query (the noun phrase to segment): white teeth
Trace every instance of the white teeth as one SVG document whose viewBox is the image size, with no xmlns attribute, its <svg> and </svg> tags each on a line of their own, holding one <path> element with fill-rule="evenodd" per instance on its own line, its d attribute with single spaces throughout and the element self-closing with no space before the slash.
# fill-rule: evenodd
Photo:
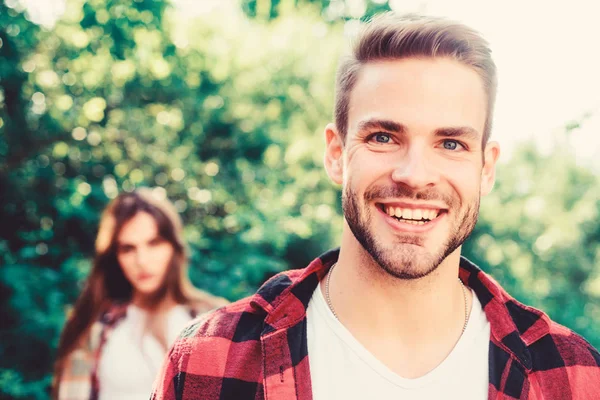
<svg viewBox="0 0 600 400">
<path fill-rule="evenodd" d="M 437 217 L 439 213 L 439 210 L 433 209 L 413 209 L 388 206 L 385 206 L 384 209 L 386 213 L 390 216 L 404 219 L 408 224 L 413 222 L 421 224 L 426 223 L 423 220 L 431 221 Z"/>
<path fill-rule="evenodd" d="M 412 215 L 412 219 L 418 221 L 422 219 L 423 217 L 423 211 L 419 209 L 414 209 Z"/>
</svg>

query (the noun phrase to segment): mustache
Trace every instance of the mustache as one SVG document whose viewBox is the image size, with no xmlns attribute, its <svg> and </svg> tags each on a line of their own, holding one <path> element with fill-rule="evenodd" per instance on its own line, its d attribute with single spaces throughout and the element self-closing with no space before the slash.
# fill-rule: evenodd
<svg viewBox="0 0 600 400">
<path fill-rule="evenodd" d="M 379 198 L 403 198 L 409 200 L 434 201 L 440 201 L 451 207 L 456 204 L 456 199 L 450 196 L 433 189 L 420 190 L 416 191 L 404 185 L 386 186 L 381 185 L 377 186 L 374 186 L 368 189 L 365 193 L 365 199 L 369 201 Z"/>
</svg>

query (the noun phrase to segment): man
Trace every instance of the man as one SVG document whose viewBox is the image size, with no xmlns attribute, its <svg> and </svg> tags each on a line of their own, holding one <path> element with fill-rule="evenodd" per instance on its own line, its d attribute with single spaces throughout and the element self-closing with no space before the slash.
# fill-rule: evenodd
<svg viewBox="0 0 600 400">
<path fill-rule="evenodd" d="M 212 313 L 186 329 L 172 350 L 155 388 L 154 399 L 484 399 L 600 399 L 600 354 L 581 337 L 550 320 L 544 313 L 514 301 L 495 281 L 460 255 L 461 246 L 476 224 L 480 198 L 492 189 L 500 146 L 489 140 L 496 87 L 496 70 L 486 43 L 477 33 L 462 25 L 442 20 L 415 16 L 403 18 L 389 14 L 373 20 L 360 35 L 351 57 L 341 64 L 337 79 L 335 123 L 326 127 L 325 167 L 331 180 L 343 186 L 344 225 L 340 249 L 326 253 L 302 270 L 287 271 L 271 279 L 254 295 Z"/>
</svg>

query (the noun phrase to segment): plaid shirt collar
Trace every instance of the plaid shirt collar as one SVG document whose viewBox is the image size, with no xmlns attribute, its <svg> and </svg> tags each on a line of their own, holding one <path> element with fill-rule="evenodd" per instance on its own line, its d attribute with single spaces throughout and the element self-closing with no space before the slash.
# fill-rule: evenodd
<svg viewBox="0 0 600 400">
<path fill-rule="evenodd" d="M 474 264 L 461 256 L 459 275 L 462 281 L 474 291 L 481 303 L 490 325 L 492 342 L 510 354 L 527 370 L 532 370 L 532 362 L 528 347 L 550 333 L 551 322 L 548 316 L 539 310 L 523 305 L 510 296 L 493 278 L 483 272 Z M 299 275 L 293 278 L 286 275 L 278 275 L 264 284 L 251 299 L 251 304 L 266 311 L 265 326 L 262 334 L 265 335 L 276 330 L 287 329 L 295 325 L 305 317 L 309 302 L 319 282 L 338 259 L 340 249 L 333 249 L 315 260 Z"/>
<path fill-rule="evenodd" d="M 313 261 L 307 268 L 285 271 L 272 278 L 252 297 L 243 299 L 199 319 L 185 330 L 172 349 L 155 386 L 153 400 L 184 400 L 197 398 L 226 399 L 288 399 L 311 400 L 312 393 L 306 330 L 306 311 L 313 292 L 338 257 L 339 251 L 334 249 Z M 553 322 L 542 312 L 518 303 L 492 279 L 463 257 L 460 262 L 459 274 L 462 281 L 474 290 L 490 323 L 489 370 L 488 399 L 507 399 L 539 400 L 546 399 L 569 399 L 573 400 L 597 398 L 600 391 L 600 355 L 584 338 Z"/>
</svg>

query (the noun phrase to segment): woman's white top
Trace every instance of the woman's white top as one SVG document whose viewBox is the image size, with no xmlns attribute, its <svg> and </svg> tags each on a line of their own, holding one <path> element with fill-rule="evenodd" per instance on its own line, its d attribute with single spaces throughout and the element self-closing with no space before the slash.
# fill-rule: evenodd
<svg viewBox="0 0 600 400">
<path fill-rule="evenodd" d="M 129 305 L 124 319 L 120 321 L 111 333 L 103 349 L 98 366 L 99 400 L 149 400 L 154 380 L 161 368 L 166 354 L 159 342 L 152 334 L 144 331 L 147 321 L 147 312 L 134 305 Z M 166 336 L 169 346 L 176 340 L 180 332 L 192 319 L 189 310 L 185 306 L 177 305 L 168 312 L 166 319 Z"/>
</svg>

